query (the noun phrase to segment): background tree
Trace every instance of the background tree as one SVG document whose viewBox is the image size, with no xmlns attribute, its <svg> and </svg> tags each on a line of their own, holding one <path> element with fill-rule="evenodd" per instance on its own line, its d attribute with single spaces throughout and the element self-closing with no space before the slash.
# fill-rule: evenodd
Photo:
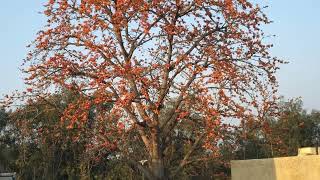
<svg viewBox="0 0 320 180">
<path fill-rule="evenodd" d="M 282 102 L 279 107 L 281 112 L 279 119 L 271 121 L 271 127 L 272 133 L 270 133 L 270 138 L 279 141 L 274 143 L 275 146 L 273 148 L 276 153 L 278 153 L 273 156 L 290 156 L 297 155 L 298 151 L 297 152 L 298 148 L 305 147 L 310 147 L 314 146 L 318 143 L 318 139 L 319 127 L 320 119 L 319 112 L 315 111 L 308 113 L 302 108 L 303 104 L 301 99 L 290 99 L 292 100 Z"/>
<path fill-rule="evenodd" d="M 5 168 L 2 172 L 17 172 L 18 179 L 112 179 L 119 176 L 119 171 L 123 178 L 130 179 L 136 179 L 134 173 L 122 162 L 111 158 L 115 156 L 104 150 L 91 152 L 88 146 L 89 144 L 86 137 L 92 135 L 83 133 L 75 139 L 75 135 L 82 131 L 78 129 L 68 130 L 61 122 L 64 110 L 70 102 L 76 101 L 78 97 L 76 94 L 65 91 L 61 94 L 55 94 L 37 101 L 29 102 L 26 106 L 22 106 L 17 108 L 6 116 L 6 124 L 7 130 L 2 132 L 3 138 L 6 143 L 4 145 L 1 140 L 1 149 L 0 154 L 5 156 L 0 156 L 1 162 Z M 90 113 L 90 118 L 94 118 L 94 113 Z M 105 158 L 97 159 L 96 156 L 102 157 L 102 154 Z M 14 152 L 14 156 L 8 156 Z M 91 126 L 88 122 L 87 126 Z M 114 165 L 120 163 L 116 166 Z"/>
<path fill-rule="evenodd" d="M 303 104 L 301 99 L 297 98 L 286 101 L 283 98 L 279 103 L 279 116 L 273 117 L 266 116 L 267 121 L 263 124 L 257 124 L 250 127 L 250 131 L 246 131 L 244 139 L 243 135 L 243 129 L 239 128 L 229 133 L 234 135 L 228 139 L 230 140 L 224 141 L 224 147 L 229 145 L 228 141 L 232 140 L 234 146 L 225 150 L 225 151 L 231 159 L 253 159 L 268 158 L 288 156 L 296 156 L 298 153 L 298 149 L 302 147 L 316 147 L 319 142 L 319 132 L 320 117 L 318 111 L 314 110 L 309 113 L 301 107 Z M 224 158 L 228 160 L 228 157 Z"/>
<path fill-rule="evenodd" d="M 205 156 L 216 157 L 219 152 L 217 144 L 223 138 L 224 120 L 237 119 L 244 125 L 248 119 L 262 123 L 262 117 L 274 107 L 276 84 L 275 74 L 279 60 L 270 56 L 268 50 L 272 46 L 261 42 L 265 36 L 261 29 L 261 25 L 270 23 L 260 6 L 245 0 L 221 0 L 174 1 L 160 0 L 154 1 L 128 0 L 49 0 L 46 6 L 45 14 L 48 18 L 48 24 L 38 35 L 26 60 L 25 72 L 30 76 L 25 80 L 29 87 L 23 96 L 41 99 L 54 91 L 58 92 L 65 88 L 78 94 L 77 100 L 69 103 L 63 113 L 62 122 L 74 132 L 74 139 L 83 139 L 94 155 L 96 151 L 118 152 L 120 157 L 133 164 L 149 179 L 165 179 L 176 176 L 200 147 L 205 149 Z M 172 163 L 171 157 L 165 154 L 177 138 L 176 133 L 185 133 L 180 129 L 189 125 L 193 138 L 180 138 L 182 144 L 191 144 L 187 152 L 177 159 L 174 168 L 169 168 Z M 130 145 L 134 142 L 143 143 L 143 148 L 135 151 Z M 137 157 L 146 158 L 148 162 L 145 167 L 140 164 Z M 95 107 L 95 119 L 90 119 L 91 108 Z M 113 103 L 111 110 L 103 105 Z M 193 119 L 194 115 L 202 118 Z"/>
<path fill-rule="evenodd" d="M 10 124 L 10 120 L 9 115 L 10 117 L 10 112 L 7 112 L 5 109 L 1 108 L 0 111 L 0 162 L 0 172 L 5 172 L 12 171 L 14 168 L 14 161 L 17 157 L 18 153 L 17 152 L 17 146 L 15 143 L 15 128 Z"/>
</svg>

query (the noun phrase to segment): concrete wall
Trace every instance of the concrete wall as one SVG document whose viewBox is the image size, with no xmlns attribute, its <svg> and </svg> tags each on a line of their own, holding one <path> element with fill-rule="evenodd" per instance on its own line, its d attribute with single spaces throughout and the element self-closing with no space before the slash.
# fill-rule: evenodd
<svg viewBox="0 0 320 180">
<path fill-rule="evenodd" d="M 16 173 L 0 173 L 0 180 L 15 180 L 16 178 Z"/>
<path fill-rule="evenodd" d="M 308 156 L 300 156 L 277 158 L 269 159 L 247 160 L 231 161 L 232 180 L 320 180 L 320 155 L 310 155 Z"/>
</svg>

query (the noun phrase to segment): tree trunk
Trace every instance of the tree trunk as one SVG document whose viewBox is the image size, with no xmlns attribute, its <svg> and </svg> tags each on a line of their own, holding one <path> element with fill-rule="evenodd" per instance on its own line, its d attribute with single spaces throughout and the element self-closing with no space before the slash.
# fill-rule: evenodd
<svg viewBox="0 0 320 180">
<path fill-rule="evenodd" d="M 159 129 L 155 128 L 151 134 L 152 139 L 151 149 L 150 147 L 151 153 L 151 158 L 150 169 L 153 175 L 156 179 L 157 180 L 167 180 L 168 178 L 168 177 L 165 172 L 165 170 L 163 154 L 161 146 L 161 141 L 159 135 L 160 137 Z"/>
<path fill-rule="evenodd" d="M 163 160 L 161 159 L 152 159 L 151 166 L 150 166 L 152 174 L 153 172 L 154 177 L 158 178 L 156 179 L 159 180 L 166 180 L 168 179 L 165 173 L 165 169 L 164 167 Z"/>
</svg>

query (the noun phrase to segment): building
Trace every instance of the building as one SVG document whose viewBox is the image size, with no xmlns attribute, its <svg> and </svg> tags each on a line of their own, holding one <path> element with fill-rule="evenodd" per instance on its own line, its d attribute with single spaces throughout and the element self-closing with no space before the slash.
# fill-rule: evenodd
<svg viewBox="0 0 320 180">
<path fill-rule="evenodd" d="M 16 178 L 16 173 L 0 173 L 0 180 L 15 180 Z"/>
<path fill-rule="evenodd" d="M 263 159 L 243 160 L 231 161 L 231 168 L 232 180 L 315 180 L 320 179 L 320 155 L 317 155 L 317 148 L 302 148 L 297 152 L 299 152 L 298 156 L 277 158 Z"/>
</svg>

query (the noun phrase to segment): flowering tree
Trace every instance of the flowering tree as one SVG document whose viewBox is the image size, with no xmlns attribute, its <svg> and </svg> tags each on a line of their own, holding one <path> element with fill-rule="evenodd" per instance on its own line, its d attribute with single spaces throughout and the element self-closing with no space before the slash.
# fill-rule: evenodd
<svg viewBox="0 0 320 180">
<path fill-rule="evenodd" d="M 25 72 L 29 75 L 25 82 L 30 86 L 26 92 L 41 98 L 55 90 L 67 89 L 78 93 L 80 98 L 75 102 L 68 104 L 61 121 L 69 127 L 79 129 L 79 134 L 83 131 L 91 131 L 94 135 L 87 149 L 110 149 L 127 154 L 128 162 L 132 162 L 150 179 L 166 179 L 173 176 L 188 164 L 195 150 L 200 147 L 205 148 L 207 153 L 202 156 L 216 157 L 217 142 L 222 138 L 221 129 L 228 127 L 223 122 L 230 119 L 239 120 L 242 124 L 263 119 L 264 114 L 272 108 L 277 85 L 274 75 L 281 61 L 270 56 L 268 51 L 271 46 L 262 41 L 265 36 L 260 25 L 271 23 L 260 7 L 246 0 L 177 0 L 173 1 L 161 0 L 49 0 L 44 13 L 48 19 L 48 25 L 40 32 L 32 45 L 32 50 L 25 61 Z M 166 168 L 170 162 L 167 155 L 168 149 L 175 140 L 176 134 L 183 131 L 187 125 L 194 139 L 183 141 L 192 145 L 186 153 L 180 158 L 180 162 L 174 170 L 168 172 Z M 143 144 L 142 152 L 146 152 L 147 167 L 140 164 L 129 154 L 140 154 L 129 146 L 133 141 Z M 91 112 L 95 114 L 94 118 L 88 118 Z M 137 133 L 133 138 L 130 133 Z"/>
</svg>

